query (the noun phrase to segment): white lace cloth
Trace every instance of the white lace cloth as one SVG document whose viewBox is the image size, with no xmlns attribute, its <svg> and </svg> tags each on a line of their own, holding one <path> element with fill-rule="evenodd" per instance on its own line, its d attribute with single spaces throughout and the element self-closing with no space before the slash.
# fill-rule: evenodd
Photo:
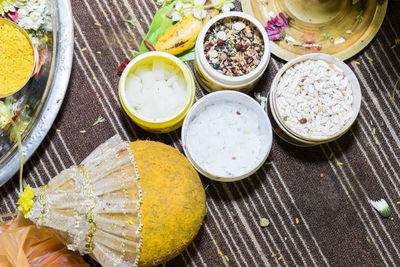
<svg viewBox="0 0 400 267">
<path fill-rule="evenodd" d="M 141 200 L 141 195 L 137 170 L 133 156 L 130 151 L 127 143 L 122 141 L 119 136 L 114 136 L 94 150 L 79 166 L 73 166 L 53 178 L 47 185 L 35 189 L 35 203 L 29 215 L 29 219 L 35 223 L 49 228 L 54 231 L 69 249 L 78 251 L 82 254 L 88 254 L 104 266 L 136 266 L 139 259 L 139 252 L 142 238 L 140 233 L 141 227 L 141 221 L 139 208 Z"/>
</svg>

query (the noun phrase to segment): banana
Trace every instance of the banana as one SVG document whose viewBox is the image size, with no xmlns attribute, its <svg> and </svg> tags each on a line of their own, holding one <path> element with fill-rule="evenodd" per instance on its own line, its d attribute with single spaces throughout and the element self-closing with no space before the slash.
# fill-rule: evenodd
<svg viewBox="0 0 400 267">
<path fill-rule="evenodd" d="M 176 55 L 180 54 L 187 50 L 191 49 L 195 45 L 196 39 L 199 33 L 206 22 L 213 17 L 219 13 L 217 9 L 209 9 L 207 12 L 208 14 L 205 20 L 200 20 L 196 18 L 191 14 L 183 17 L 183 19 L 175 24 L 162 35 L 157 42 L 155 46 L 156 51 L 161 51 Z"/>
</svg>

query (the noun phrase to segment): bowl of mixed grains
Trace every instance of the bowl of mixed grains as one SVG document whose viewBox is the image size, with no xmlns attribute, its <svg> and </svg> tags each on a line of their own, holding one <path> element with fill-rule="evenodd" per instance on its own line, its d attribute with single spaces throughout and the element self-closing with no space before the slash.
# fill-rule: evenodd
<svg viewBox="0 0 400 267">
<path fill-rule="evenodd" d="M 28 34 L 20 27 L 16 24 L 8 20 L 0 18 L 0 60 L 1 64 L 0 69 L 0 98 L 2 98 L 13 94 L 23 88 L 29 80 L 33 72 L 35 64 L 35 50 Z"/>
<path fill-rule="evenodd" d="M 227 12 L 219 15 L 210 20 L 202 29 L 197 39 L 196 46 L 195 74 L 198 81 L 202 87 L 208 91 L 213 91 L 229 89 L 243 91 L 248 91 L 252 89 L 261 77 L 267 67 L 270 57 L 270 51 L 268 37 L 262 25 L 256 19 L 249 15 L 241 12 Z"/>
<path fill-rule="evenodd" d="M 347 132 L 355 121 L 359 112 L 361 103 L 361 93 L 360 86 L 356 77 L 352 71 L 345 63 L 334 57 L 326 54 L 319 53 L 315 53 L 298 57 L 284 65 L 277 74 L 271 86 L 269 100 L 271 112 L 280 129 L 293 139 L 306 144 L 313 144 L 315 145 L 335 140 Z"/>
</svg>

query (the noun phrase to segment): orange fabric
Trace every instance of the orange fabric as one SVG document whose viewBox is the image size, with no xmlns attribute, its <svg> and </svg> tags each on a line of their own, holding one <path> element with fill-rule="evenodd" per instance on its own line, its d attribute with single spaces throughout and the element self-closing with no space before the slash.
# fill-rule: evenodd
<svg viewBox="0 0 400 267">
<path fill-rule="evenodd" d="M 21 218 L 0 222 L 0 267 L 16 266 L 20 267 L 57 266 L 62 267 L 71 266 L 78 267 L 89 266 L 80 255 L 74 252 L 70 251 L 58 240 L 56 236 L 44 228 L 39 229 L 27 220 Z"/>
</svg>

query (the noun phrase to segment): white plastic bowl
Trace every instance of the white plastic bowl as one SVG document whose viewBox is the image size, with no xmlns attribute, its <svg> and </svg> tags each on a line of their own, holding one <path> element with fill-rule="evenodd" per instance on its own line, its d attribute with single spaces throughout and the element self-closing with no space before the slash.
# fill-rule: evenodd
<svg viewBox="0 0 400 267">
<path fill-rule="evenodd" d="M 287 135 L 296 140 L 304 143 L 308 145 L 316 145 L 333 141 L 345 134 L 351 127 L 356 120 L 361 106 L 361 89 L 357 78 L 351 69 L 342 61 L 330 55 L 321 53 L 314 53 L 300 56 L 290 61 L 283 66 L 276 75 L 271 86 L 270 90 L 269 103 L 272 115 L 279 126 Z M 343 128 L 337 133 L 325 138 L 315 138 L 304 136 L 296 132 L 289 127 L 282 118 L 279 113 L 279 110 L 276 103 L 276 91 L 280 78 L 289 68 L 298 63 L 299 63 L 310 59 L 317 60 L 322 60 L 330 64 L 333 64 L 342 69 L 347 78 L 349 79 L 353 93 L 352 111 L 353 110 L 352 116 Z"/>
<path fill-rule="evenodd" d="M 270 58 L 270 49 L 268 36 L 264 28 L 258 20 L 247 14 L 240 12 L 226 12 L 228 13 L 223 13 L 216 16 L 205 24 L 198 36 L 196 41 L 195 52 L 196 57 L 195 62 L 195 75 L 200 85 L 209 92 L 221 90 L 236 90 L 246 92 L 251 90 L 257 83 L 267 68 Z M 211 67 L 204 54 L 204 39 L 209 29 L 217 22 L 228 17 L 232 17 L 232 19 L 239 18 L 246 20 L 256 28 L 260 33 L 262 37 L 264 45 L 264 52 L 259 65 L 249 73 L 241 76 L 236 76 L 234 77 L 225 75 L 217 71 Z"/>
<path fill-rule="evenodd" d="M 203 175 L 213 180 L 227 182 L 237 181 L 245 178 L 251 175 L 261 167 L 267 158 L 270 152 L 272 144 L 272 128 L 268 116 L 258 103 L 254 99 L 243 93 L 234 91 L 224 90 L 222 91 L 216 92 L 209 94 L 198 101 L 195 104 L 188 113 L 183 123 L 182 130 L 182 141 L 184 152 L 189 161 L 195 168 L 198 171 Z M 258 155 L 253 156 L 258 158 L 254 165 L 254 166 L 249 167 L 249 171 L 244 174 L 240 174 L 228 177 L 222 177 L 209 172 L 197 162 L 194 159 L 190 153 L 187 146 L 190 136 L 186 135 L 191 124 L 198 114 L 205 110 L 209 106 L 218 103 L 225 102 L 227 101 L 234 102 L 242 104 L 256 113 L 259 124 L 260 133 L 264 136 L 260 143 L 262 144 Z"/>
</svg>

